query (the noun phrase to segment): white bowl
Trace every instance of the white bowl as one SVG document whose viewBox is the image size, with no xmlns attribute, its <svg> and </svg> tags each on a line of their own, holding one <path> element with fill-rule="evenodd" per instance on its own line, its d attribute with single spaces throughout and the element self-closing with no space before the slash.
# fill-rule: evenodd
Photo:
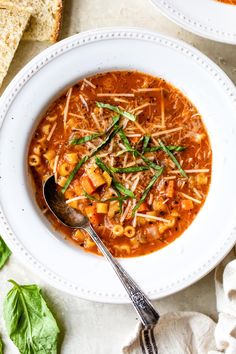
<svg viewBox="0 0 236 354">
<path fill-rule="evenodd" d="M 177 24 L 189 31 L 194 33 L 200 36 L 225 43 L 236 44 L 236 6 L 223 3 L 213 0 L 151 0 L 152 3 L 166 16 Z"/>
<path fill-rule="evenodd" d="M 180 41 L 141 29 L 109 28 L 79 34 L 62 41 L 46 50 L 36 57 L 18 74 L 5 91 L 0 102 L 0 120 L 2 124 L 0 132 L 0 217 L 3 229 L 3 237 L 14 253 L 30 268 L 51 284 L 63 290 L 87 299 L 116 303 L 128 302 L 128 297 L 110 266 L 103 258 L 83 251 L 72 246 L 53 230 L 36 205 L 27 170 L 27 151 L 29 140 L 38 120 L 49 104 L 68 87 L 84 77 L 100 72 L 117 69 L 138 70 L 164 78 L 180 89 L 196 106 L 202 115 L 210 136 L 213 152 L 213 176 L 209 194 L 205 204 L 193 223 L 178 239 L 164 249 L 142 257 L 119 260 L 122 264 L 151 299 L 158 298 L 171 294 L 191 284 L 207 273 L 222 259 L 235 243 L 236 237 L 234 230 L 236 222 L 236 186 L 235 182 L 236 170 L 235 158 L 236 144 L 236 94 L 235 87 L 223 72 L 211 61 L 197 50 Z"/>
</svg>

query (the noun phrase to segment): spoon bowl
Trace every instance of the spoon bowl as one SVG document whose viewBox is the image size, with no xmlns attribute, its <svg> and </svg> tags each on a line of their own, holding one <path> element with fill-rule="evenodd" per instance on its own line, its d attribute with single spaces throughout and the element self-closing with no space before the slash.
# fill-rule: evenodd
<svg viewBox="0 0 236 354">
<path fill-rule="evenodd" d="M 55 182 L 54 176 L 49 177 L 44 185 L 43 191 L 43 195 L 48 207 L 51 211 L 56 217 L 61 222 L 66 226 L 73 228 L 82 228 L 89 225 L 89 221 L 87 217 L 83 215 L 71 207 L 67 204 L 64 197 L 62 193 L 58 193 L 57 189 L 57 185 Z"/>
<path fill-rule="evenodd" d="M 124 286 L 131 300 L 134 307 L 138 314 L 143 326 L 148 327 L 154 326 L 159 321 L 159 315 L 146 296 L 134 281 L 112 255 L 106 247 L 91 225 L 88 218 L 76 210 L 72 208 L 67 204 L 63 194 L 58 191 L 54 176 L 48 178 L 43 187 L 43 196 L 48 207 L 58 220 L 64 224 L 64 225 L 75 229 L 80 228 L 88 232 L 90 236 L 104 256 L 110 263 Z"/>
</svg>

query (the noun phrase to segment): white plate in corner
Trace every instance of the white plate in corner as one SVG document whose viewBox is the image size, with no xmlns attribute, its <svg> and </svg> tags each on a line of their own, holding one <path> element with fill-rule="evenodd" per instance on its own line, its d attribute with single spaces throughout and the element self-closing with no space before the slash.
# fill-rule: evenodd
<svg viewBox="0 0 236 354">
<path fill-rule="evenodd" d="M 177 24 L 185 29 L 198 35 L 209 39 L 225 43 L 236 44 L 236 5 L 231 5 L 219 2 L 216 0 L 150 0 L 162 13 Z"/>
<path fill-rule="evenodd" d="M 232 248 L 236 240 L 236 209 L 235 205 L 236 193 L 235 177 L 236 173 L 235 153 L 236 149 L 236 89 L 225 73 L 202 53 L 181 41 L 141 29 L 129 28 L 106 28 L 78 34 L 56 44 L 45 50 L 24 67 L 8 86 L 0 100 L 0 183 L 0 218 L 2 225 L 4 239 L 18 258 L 33 271 L 53 286 L 83 298 L 102 302 L 123 303 L 129 302 L 127 295 L 109 264 L 101 257 L 87 253 L 72 246 L 52 230 L 35 203 L 26 168 L 27 148 L 31 133 L 38 119 L 47 106 L 67 87 L 83 77 L 100 72 L 116 69 L 138 70 L 164 78 L 177 87 L 194 103 L 202 115 L 210 136 L 213 152 L 213 174 L 209 195 L 202 209 L 190 227 L 174 242 L 160 251 L 141 257 L 119 260 L 124 267 L 151 299 L 157 299 L 174 293 L 193 283 L 209 272 Z"/>
</svg>

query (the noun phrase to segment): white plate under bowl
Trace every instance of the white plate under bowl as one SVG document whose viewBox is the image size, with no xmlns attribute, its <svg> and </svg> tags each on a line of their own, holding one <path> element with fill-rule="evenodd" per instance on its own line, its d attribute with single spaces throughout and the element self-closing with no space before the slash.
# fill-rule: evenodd
<svg viewBox="0 0 236 354">
<path fill-rule="evenodd" d="M 236 148 L 236 94 L 235 87 L 223 72 L 211 61 L 197 50 L 180 41 L 141 29 L 123 28 L 109 28 L 82 33 L 62 41 L 46 50 L 32 60 L 14 79 L 1 97 L 0 106 L 0 120 L 2 124 L 0 132 L 0 217 L 4 231 L 3 237 L 15 254 L 30 268 L 55 287 L 84 298 L 99 301 L 118 303 L 128 302 L 128 298 L 110 266 L 102 257 L 90 254 L 72 246 L 59 235 L 54 232 L 35 203 L 27 170 L 27 150 L 30 136 L 40 117 L 50 103 L 68 87 L 82 78 L 101 72 L 112 70 L 137 70 L 164 78 L 180 89 L 197 107 L 202 115 L 210 136 L 213 152 L 213 173 L 210 191 L 205 204 L 195 220 L 183 235 L 170 245 L 161 250 L 146 256 L 121 260 L 122 264 L 152 300 L 174 293 L 196 281 L 211 270 L 226 254 L 236 241 L 235 227 L 236 223 L 236 186 L 235 182 L 236 170 L 235 156 Z"/>
<path fill-rule="evenodd" d="M 231 5 L 219 2 L 215 0 L 151 0 L 152 3 L 166 16 L 177 24 L 189 31 L 194 33 L 200 36 L 225 43 L 236 44 L 236 5 Z"/>
</svg>

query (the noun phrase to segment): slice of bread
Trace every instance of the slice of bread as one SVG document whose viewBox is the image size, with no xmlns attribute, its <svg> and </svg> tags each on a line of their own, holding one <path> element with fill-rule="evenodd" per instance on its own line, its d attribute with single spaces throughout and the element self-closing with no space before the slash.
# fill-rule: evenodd
<svg viewBox="0 0 236 354">
<path fill-rule="evenodd" d="M 32 16 L 30 20 L 29 25 L 26 30 L 24 34 L 23 39 L 32 40 L 47 41 L 56 42 L 58 38 L 60 30 L 61 25 L 62 11 L 63 5 L 62 0 L 4 0 L 0 0 L 0 4 L 8 3 L 11 2 L 15 6 L 19 6 L 25 8 L 32 8 Z"/>
<path fill-rule="evenodd" d="M 31 15 L 27 9 L 20 9 L 16 7 L 11 5 L 7 6 L 3 6 L 2 7 L 0 3 L 0 87 L 7 72 L 15 52 L 17 48 L 21 38 L 27 25 Z"/>
</svg>

